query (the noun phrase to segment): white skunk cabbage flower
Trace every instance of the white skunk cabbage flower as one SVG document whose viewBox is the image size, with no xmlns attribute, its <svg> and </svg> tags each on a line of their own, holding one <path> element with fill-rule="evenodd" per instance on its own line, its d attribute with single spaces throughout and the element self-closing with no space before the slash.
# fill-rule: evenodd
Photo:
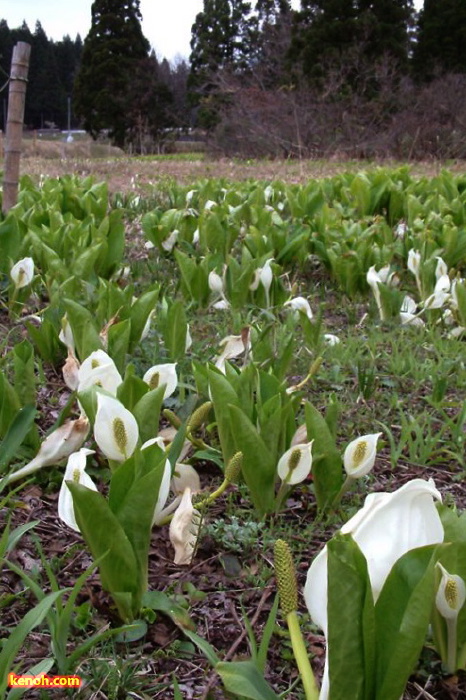
<svg viewBox="0 0 466 700">
<path fill-rule="evenodd" d="M 129 458 L 135 450 L 139 437 L 139 431 L 136 419 L 130 411 L 126 409 L 120 401 L 105 394 L 97 393 L 97 411 L 94 426 L 94 437 L 99 447 L 108 459 L 121 462 Z"/>
<path fill-rule="evenodd" d="M 435 504 L 435 500 L 441 501 L 441 495 L 432 480 L 413 479 L 392 493 L 372 493 L 366 497 L 364 505 L 341 529 L 342 534 L 350 533 L 366 558 L 373 596 L 376 601 L 391 570 L 398 559 L 412 549 L 419 547 L 443 542 L 444 536 L 443 526 Z M 327 592 L 327 546 L 325 546 L 313 561 L 308 572 L 304 592 L 305 601 L 311 617 L 315 624 L 320 627 L 328 639 Z M 320 700 L 327 700 L 329 693 L 329 651 L 327 647 L 327 657 L 325 665 Z"/>
<path fill-rule="evenodd" d="M 408 270 L 415 276 L 416 284 L 419 292 L 422 297 L 422 287 L 420 275 L 421 258 L 421 254 L 417 251 L 411 248 L 408 253 L 407 264 Z"/>
<path fill-rule="evenodd" d="M 226 310 L 230 308 L 230 304 L 227 299 L 222 299 L 212 305 L 212 309 L 213 308 L 217 310 Z"/>
<path fill-rule="evenodd" d="M 192 335 L 191 337 L 189 322 L 186 327 L 186 333 L 185 348 L 185 352 L 188 352 L 192 345 Z"/>
<path fill-rule="evenodd" d="M 277 471 L 278 475 L 283 482 L 290 485 L 294 485 L 300 483 L 306 479 L 311 472 L 312 464 L 312 448 L 313 440 L 307 443 L 297 444 L 289 448 L 281 457 L 277 466 Z"/>
<path fill-rule="evenodd" d="M 376 434 L 368 434 L 357 438 L 348 444 L 345 450 L 343 458 L 344 467 L 347 474 L 350 478 L 355 479 L 367 475 L 373 469 L 375 462 L 378 438 L 383 434 L 380 432 Z"/>
<path fill-rule="evenodd" d="M 327 333 L 323 336 L 325 343 L 331 347 L 332 347 L 339 344 L 340 343 L 340 339 L 336 335 Z"/>
<path fill-rule="evenodd" d="M 171 488 L 176 496 L 182 495 L 186 488 L 190 488 L 192 493 L 198 493 L 201 489 L 199 473 L 189 464 L 177 462 L 175 468 L 171 481 Z"/>
<path fill-rule="evenodd" d="M 298 446 L 297 445 L 306 443 L 307 439 L 307 428 L 306 424 L 301 424 L 296 430 L 293 436 L 290 445 L 292 447 Z"/>
<path fill-rule="evenodd" d="M 63 378 L 67 387 L 72 391 L 77 391 L 79 384 L 79 371 L 80 365 L 72 350 L 68 347 L 68 354 L 67 359 L 64 364 L 62 368 L 62 372 Z"/>
<path fill-rule="evenodd" d="M 264 288 L 266 297 L 266 306 L 269 307 L 270 305 L 270 289 L 272 284 L 273 278 L 273 273 L 271 265 L 274 259 L 272 258 L 267 260 L 260 272 L 259 279 L 260 282 Z"/>
<path fill-rule="evenodd" d="M 407 264 L 408 269 L 416 278 L 419 276 L 420 272 L 421 258 L 421 254 L 417 251 L 411 248 L 408 253 Z"/>
<path fill-rule="evenodd" d="M 115 397 L 118 388 L 123 380 L 112 358 L 104 350 L 96 350 L 89 355 L 82 363 L 79 369 L 78 376 L 79 378 L 78 391 L 83 391 L 95 385 L 100 387 Z"/>
<path fill-rule="evenodd" d="M 311 321 L 313 317 L 313 313 L 309 303 L 304 297 L 299 296 L 291 299 L 285 302 L 283 306 L 289 306 L 293 309 L 305 314 Z"/>
<path fill-rule="evenodd" d="M 159 489 L 159 492 L 153 515 L 152 525 L 157 524 L 160 518 L 160 516 L 167 502 L 170 490 L 171 472 L 171 464 L 167 457 L 165 461 L 162 478 Z M 147 441 L 141 446 L 141 451 L 156 443 L 165 452 L 165 445 L 162 437 L 158 436 Z"/>
<path fill-rule="evenodd" d="M 85 448 L 81 448 L 79 451 L 74 453 L 69 456 L 58 498 L 58 515 L 63 522 L 78 533 L 80 531 L 76 521 L 72 495 L 66 482 L 69 481 L 80 484 L 91 490 L 96 491 L 98 490 L 91 477 L 85 472 L 87 456 L 92 454 L 96 451 Z"/>
<path fill-rule="evenodd" d="M 448 276 L 448 267 L 444 260 L 439 256 L 436 256 L 437 262 L 435 273 L 436 280 L 443 276 Z"/>
<path fill-rule="evenodd" d="M 425 325 L 424 321 L 418 317 L 417 312 L 417 305 L 414 299 L 410 296 L 406 295 L 403 299 L 400 310 L 400 321 L 402 325 L 411 325 L 420 327 L 424 327 Z"/>
<path fill-rule="evenodd" d="M 428 310 L 442 308 L 446 302 L 450 297 L 451 282 L 448 275 L 443 275 L 437 279 L 433 294 L 424 301 L 423 308 Z"/>
<path fill-rule="evenodd" d="M 223 297 L 224 293 L 224 284 L 221 276 L 213 270 L 209 273 L 208 278 L 208 283 L 209 289 L 213 292 L 218 294 Z"/>
<path fill-rule="evenodd" d="M 177 240 L 179 235 L 179 231 L 175 228 L 170 234 L 161 244 L 163 249 L 167 252 L 171 252 Z"/>
<path fill-rule="evenodd" d="M 14 264 L 10 271 L 10 276 L 17 290 L 25 287 L 32 282 L 34 275 L 34 260 L 30 257 L 25 257 Z"/>
<path fill-rule="evenodd" d="M 189 565 L 193 558 L 199 534 L 200 524 L 200 512 L 193 508 L 191 497 L 191 489 L 188 487 L 184 490 L 183 495 L 170 523 L 169 534 L 170 541 L 175 550 L 174 563 L 180 565 Z"/>
<path fill-rule="evenodd" d="M 438 561 L 436 565 L 440 569 L 442 576 L 436 596 L 436 607 L 440 614 L 447 620 L 456 620 L 457 617 L 466 600 L 466 586 L 464 580 L 458 575 L 451 575 Z"/>
<path fill-rule="evenodd" d="M 61 330 L 59 334 L 59 339 L 63 344 L 67 346 L 68 350 L 75 353 L 75 343 L 73 333 L 70 324 L 68 320 L 67 313 L 61 318 Z"/>
<path fill-rule="evenodd" d="M 73 453 L 80 449 L 88 434 L 89 430 L 89 421 L 84 417 L 66 422 L 47 437 L 41 445 L 38 453 L 35 458 L 23 467 L 8 476 L 7 483 L 11 482 L 28 475 L 36 471 L 42 467 L 56 465 Z"/>
<path fill-rule="evenodd" d="M 176 371 L 176 363 L 166 363 L 152 366 L 143 376 L 143 381 L 147 383 L 151 389 L 157 388 L 161 385 L 165 385 L 164 400 L 171 396 L 176 390 L 178 382 L 178 379 Z"/>
<path fill-rule="evenodd" d="M 249 352 L 250 348 L 250 331 L 249 327 L 245 327 L 240 335 L 231 335 L 224 338 L 220 341 L 219 345 L 223 348 L 221 354 L 216 359 L 215 366 L 225 373 L 225 362 L 228 360 L 234 359 Z"/>
<path fill-rule="evenodd" d="M 366 275 L 366 279 L 369 286 L 370 286 L 374 296 L 378 310 L 381 321 L 385 321 L 385 315 L 381 300 L 379 285 L 382 281 L 379 275 L 375 269 L 375 266 L 371 266 L 368 271 Z"/>
</svg>

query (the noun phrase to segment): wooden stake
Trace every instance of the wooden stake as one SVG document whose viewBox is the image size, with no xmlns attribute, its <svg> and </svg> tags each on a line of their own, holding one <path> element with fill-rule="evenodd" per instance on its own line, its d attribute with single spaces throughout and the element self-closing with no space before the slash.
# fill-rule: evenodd
<svg viewBox="0 0 466 700">
<path fill-rule="evenodd" d="M 3 200 L 2 209 L 5 214 L 17 203 L 21 146 L 23 127 L 26 91 L 30 52 L 31 48 L 30 44 L 23 42 L 19 42 L 14 46 L 10 77 L 8 110 L 5 143 L 5 161 L 3 185 Z"/>
</svg>

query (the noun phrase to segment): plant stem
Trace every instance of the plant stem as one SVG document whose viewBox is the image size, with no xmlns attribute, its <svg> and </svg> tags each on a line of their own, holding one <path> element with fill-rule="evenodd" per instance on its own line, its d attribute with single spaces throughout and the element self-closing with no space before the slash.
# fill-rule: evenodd
<svg viewBox="0 0 466 700">
<path fill-rule="evenodd" d="M 306 700 L 318 700 L 319 696 L 319 692 L 309 660 L 303 637 L 300 629 L 297 612 L 293 611 L 288 614 L 286 618 L 291 640 L 293 651 L 298 668 L 305 693 Z"/>
<path fill-rule="evenodd" d="M 447 628 L 447 634 L 448 638 L 447 643 L 447 667 L 448 671 L 452 674 L 456 671 L 457 651 L 457 617 L 446 620 Z"/>
</svg>

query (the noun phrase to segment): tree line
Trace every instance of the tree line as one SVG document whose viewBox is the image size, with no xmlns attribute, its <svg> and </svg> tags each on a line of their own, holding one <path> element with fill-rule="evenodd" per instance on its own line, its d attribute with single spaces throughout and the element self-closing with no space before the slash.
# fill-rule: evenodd
<svg viewBox="0 0 466 700">
<path fill-rule="evenodd" d="M 105 130 L 116 145 L 146 152 L 165 139 L 170 129 L 201 128 L 207 135 L 210 147 L 222 153 L 252 156 L 327 156 L 333 153 L 352 156 L 392 155 L 398 157 L 466 157 L 466 53 L 463 45 L 466 34 L 466 3 L 462 0 L 425 0 L 421 12 L 416 12 L 412 0 L 302 0 L 299 11 L 292 8 L 289 0 L 206 0 L 193 25 L 190 59 L 171 66 L 165 59 L 159 61 L 142 32 L 139 0 L 94 0 L 91 29 L 84 41 L 66 36 L 59 42 L 50 41 L 38 21 L 32 34 L 27 26 L 10 30 L 5 20 L 0 21 L 0 70 L 8 74 L 13 44 L 22 39 L 32 45 L 25 123 L 36 129 L 51 123 L 65 129 L 71 104 L 72 126 L 83 126 L 94 138 Z"/>
</svg>

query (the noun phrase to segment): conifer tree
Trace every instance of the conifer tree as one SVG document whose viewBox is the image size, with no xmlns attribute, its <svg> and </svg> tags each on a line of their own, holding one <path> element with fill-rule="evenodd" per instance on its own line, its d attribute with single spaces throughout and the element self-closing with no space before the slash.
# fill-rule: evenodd
<svg viewBox="0 0 466 700">
<path fill-rule="evenodd" d="M 82 118 L 84 127 L 95 139 L 103 129 L 108 129 L 113 142 L 119 146 L 123 146 L 127 132 L 132 126 L 128 98 L 133 77 L 140 70 L 140 66 L 147 58 L 150 46 L 142 32 L 140 21 L 141 17 L 139 0 L 94 0 L 92 7 L 92 23 L 90 31 L 84 42 L 81 65 L 75 84 L 75 113 Z"/>
<path fill-rule="evenodd" d="M 466 73 L 466 53 L 465 49 L 466 27 L 466 0 L 424 0 L 424 6 L 419 15 L 417 38 L 413 56 L 413 66 L 416 75 L 423 79 L 431 79 L 435 73 Z"/>
</svg>

